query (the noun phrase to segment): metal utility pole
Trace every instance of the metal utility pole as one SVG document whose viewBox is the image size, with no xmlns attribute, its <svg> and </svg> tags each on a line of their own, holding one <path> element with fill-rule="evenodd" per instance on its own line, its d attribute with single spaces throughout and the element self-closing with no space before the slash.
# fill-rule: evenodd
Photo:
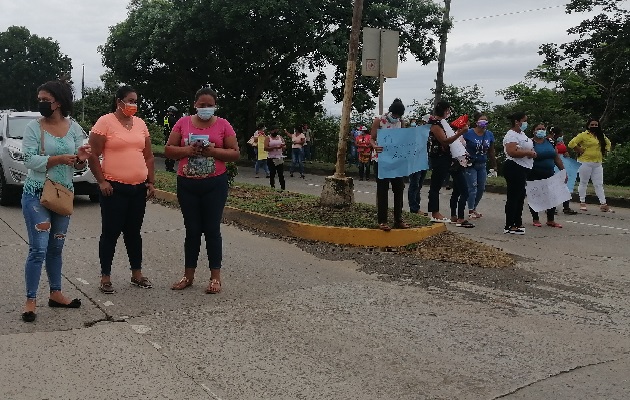
<svg viewBox="0 0 630 400">
<path fill-rule="evenodd" d="M 82 68 L 82 77 L 81 92 L 81 96 L 82 102 L 81 100 L 82 106 L 82 122 L 85 122 L 85 72 L 85 66 L 83 63 Z"/>
<path fill-rule="evenodd" d="M 354 0 L 352 23 L 348 54 L 342 113 L 339 132 L 337 158 L 334 175 L 325 178 L 325 182 L 320 199 L 322 205 L 334 207 L 339 207 L 350 206 L 354 201 L 353 183 L 352 179 L 345 176 L 345 164 L 347 148 L 347 133 L 349 132 L 351 111 L 353 99 L 353 89 L 355 77 L 363 8 L 363 0 Z"/>
<path fill-rule="evenodd" d="M 445 8 L 443 17 L 441 30 L 440 37 L 440 51 L 438 59 L 438 69 L 436 81 L 435 97 L 434 101 L 434 105 L 438 103 L 441 99 L 443 90 L 444 82 L 444 69 L 446 49 L 448 34 L 449 29 L 448 28 L 450 20 L 450 12 L 451 0 L 445 0 Z"/>
</svg>

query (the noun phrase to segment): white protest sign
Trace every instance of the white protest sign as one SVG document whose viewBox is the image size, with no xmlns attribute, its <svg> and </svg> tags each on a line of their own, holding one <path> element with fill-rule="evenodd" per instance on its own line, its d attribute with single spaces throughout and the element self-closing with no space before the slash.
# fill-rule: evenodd
<svg viewBox="0 0 630 400">
<path fill-rule="evenodd" d="M 566 201 L 571 199 L 571 194 L 565 182 L 567 176 L 565 170 L 561 170 L 553 176 L 546 179 L 531 181 L 527 181 L 526 190 L 528 204 L 534 211 L 539 212 L 555 207 Z"/>
<path fill-rule="evenodd" d="M 464 145 L 460 140 L 457 140 L 449 145 L 452 157 L 453 158 L 457 158 L 466 155 L 466 149 Z M 446 119 L 442 119 L 441 124 L 445 132 L 447 137 L 451 137 L 455 135 L 455 133 L 449 124 Z"/>
</svg>

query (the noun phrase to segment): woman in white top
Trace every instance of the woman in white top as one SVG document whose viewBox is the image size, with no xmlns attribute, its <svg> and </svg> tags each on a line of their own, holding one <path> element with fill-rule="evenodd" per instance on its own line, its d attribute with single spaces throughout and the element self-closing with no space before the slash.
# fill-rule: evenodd
<svg viewBox="0 0 630 400">
<path fill-rule="evenodd" d="M 527 127 L 527 115 L 522 112 L 517 112 L 507 117 L 511 123 L 511 128 L 505 135 L 503 142 L 506 158 L 503 171 L 507 186 L 507 198 L 505 207 L 506 223 L 505 221 L 504 233 L 523 235 L 525 231 L 522 220 L 522 214 L 526 192 L 525 192 L 527 172 L 533 168 L 533 160 L 536 156 L 536 152 L 533 149 L 533 141 L 524 134 Z"/>
</svg>

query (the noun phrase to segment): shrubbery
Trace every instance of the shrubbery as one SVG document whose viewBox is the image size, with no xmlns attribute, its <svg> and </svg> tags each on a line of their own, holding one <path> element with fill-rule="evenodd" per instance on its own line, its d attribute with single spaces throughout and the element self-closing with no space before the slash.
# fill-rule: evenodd
<svg viewBox="0 0 630 400">
<path fill-rule="evenodd" d="M 606 184 L 609 184 L 623 186 L 630 186 L 630 143 L 616 146 L 607 156 L 604 165 L 604 179 Z"/>
</svg>

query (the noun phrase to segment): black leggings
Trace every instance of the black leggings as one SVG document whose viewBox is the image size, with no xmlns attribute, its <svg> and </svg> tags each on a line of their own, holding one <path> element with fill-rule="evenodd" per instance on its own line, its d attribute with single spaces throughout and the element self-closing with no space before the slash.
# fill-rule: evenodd
<svg viewBox="0 0 630 400">
<path fill-rule="evenodd" d="M 464 219 L 466 205 L 468 198 L 468 188 L 464 173 L 464 168 L 457 169 L 459 170 L 449 172 L 453 182 L 453 188 L 450 200 L 451 216 L 455 216 L 459 219 Z"/>
<path fill-rule="evenodd" d="M 279 165 L 276 165 L 273 158 L 267 158 L 267 164 L 269 169 L 270 181 L 270 186 L 275 189 L 275 177 L 277 173 L 281 189 L 285 191 L 285 181 L 283 171 L 284 173 L 284 163 L 280 163 Z"/>
<path fill-rule="evenodd" d="M 431 158 L 431 168 L 432 172 L 428 199 L 428 212 L 440 212 L 439 197 L 439 193 L 442 186 L 449 174 L 449 168 L 451 164 L 451 159 L 450 154 L 446 156 L 436 156 Z"/>
<path fill-rule="evenodd" d="M 522 217 L 522 212 L 526 195 L 526 179 L 528 169 L 509 159 L 504 162 L 504 175 L 506 182 L 506 186 L 505 223 L 505 229 L 523 226 Z"/>
<path fill-rule="evenodd" d="M 135 185 L 125 184 L 109 181 L 113 188 L 113 193 L 109 196 L 100 195 L 100 203 L 102 222 L 102 230 L 99 242 L 99 258 L 101 266 L 101 275 L 110 276 L 116 245 L 119 237 L 122 232 L 131 270 L 140 270 L 142 263 L 142 244 L 141 229 L 145 213 L 147 189 L 144 183 Z"/>
<path fill-rule="evenodd" d="M 403 177 L 398 177 L 396 178 L 377 179 L 377 213 L 378 223 L 387 223 L 388 215 L 388 197 L 389 185 L 391 181 L 392 190 L 394 194 L 394 223 L 398 223 L 402 222 L 403 195 L 405 186 Z"/>
<path fill-rule="evenodd" d="M 220 228 L 223 212 L 228 194 L 228 173 L 208 178 L 198 179 L 186 178 L 181 176 L 177 176 L 177 195 L 184 221 L 186 232 L 184 245 L 185 259 L 185 268 L 196 268 L 200 251 L 202 233 L 205 237 L 206 249 L 210 269 L 220 269 L 222 261 L 222 238 Z"/>
</svg>

